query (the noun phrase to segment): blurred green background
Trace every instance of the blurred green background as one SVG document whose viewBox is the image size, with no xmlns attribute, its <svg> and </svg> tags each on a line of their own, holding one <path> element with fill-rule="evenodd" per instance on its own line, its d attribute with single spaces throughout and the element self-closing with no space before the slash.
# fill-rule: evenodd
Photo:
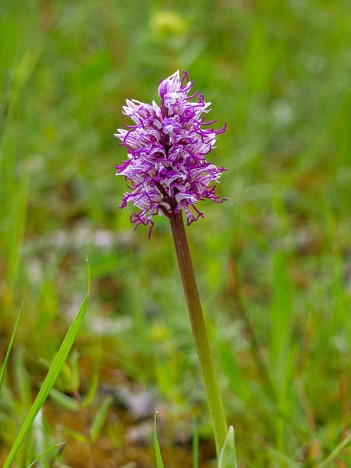
<svg viewBox="0 0 351 468">
<path fill-rule="evenodd" d="M 351 227 L 350 214 L 351 192 L 351 8 L 348 0 L 240 1 L 97 1 L 3 0 L 0 5 L 0 307 L 0 358 L 4 356 L 11 331 L 24 296 L 24 310 L 0 404 L 0 437 L 2 458 L 7 452 L 86 290 L 86 256 L 92 269 L 92 301 L 72 358 L 44 412 L 44 448 L 68 439 L 60 461 L 72 467 L 88 466 L 83 420 L 92 420 L 101 404 L 108 408 L 95 439 L 89 443 L 97 466 L 155 466 L 152 444 L 153 411 L 160 408 L 158 430 L 166 466 L 191 466 L 192 416 L 198 416 L 201 466 L 213 466 L 214 446 L 167 219 L 159 218 L 149 241 L 144 227 L 134 232 L 128 218 L 132 209 L 118 210 L 126 186 L 122 178 L 116 178 L 114 165 L 127 157 L 112 133 L 128 121 L 121 112 L 125 99 L 156 100 L 159 81 L 177 70 L 186 70 L 212 107 L 211 117 L 228 126 L 210 160 L 229 169 L 223 175 L 217 192 L 229 200 L 221 205 L 202 203 L 206 218 L 190 225 L 188 234 L 229 422 L 235 426 L 239 467 L 316 466 L 343 441 L 350 431 L 351 359 Z M 84 410 L 71 407 L 64 398 L 78 395 L 92 394 L 91 404 Z M 350 449 L 338 450 L 335 466 L 351 466 Z M 140 399 L 145 414 L 138 414 L 121 390 Z M 37 437 L 33 435 L 33 454 L 39 451 Z"/>
</svg>

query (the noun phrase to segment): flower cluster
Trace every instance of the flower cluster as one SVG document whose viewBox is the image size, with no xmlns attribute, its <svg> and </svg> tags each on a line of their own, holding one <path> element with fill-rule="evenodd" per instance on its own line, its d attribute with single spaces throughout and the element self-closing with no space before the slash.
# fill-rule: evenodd
<svg viewBox="0 0 351 468">
<path fill-rule="evenodd" d="M 217 182 L 224 168 L 219 168 L 207 161 L 206 156 L 215 146 L 217 135 L 225 131 L 225 127 L 215 131 L 211 126 L 215 121 L 205 122 L 204 114 L 209 112 L 210 103 L 204 102 L 204 97 L 198 92 L 188 95 L 194 83 L 189 80 L 186 71 L 181 79 L 178 71 L 161 82 L 158 91 L 161 101 L 160 106 L 153 102 L 148 104 L 135 100 L 127 100 L 122 112 L 131 118 L 136 124 L 123 129 L 118 129 L 115 135 L 128 150 L 128 159 L 120 165 L 116 165 L 117 175 L 121 175 L 130 181 L 130 192 L 125 193 L 121 207 L 124 208 L 129 201 L 141 210 L 131 215 L 131 222 L 136 224 L 150 225 L 149 237 L 153 226 L 152 216 L 162 214 L 169 217 L 183 209 L 186 214 L 187 224 L 204 215 L 195 206 L 199 200 L 210 199 L 216 202 L 224 202 L 215 193 L 215 187 L 212 183 Z"/>
</svg>

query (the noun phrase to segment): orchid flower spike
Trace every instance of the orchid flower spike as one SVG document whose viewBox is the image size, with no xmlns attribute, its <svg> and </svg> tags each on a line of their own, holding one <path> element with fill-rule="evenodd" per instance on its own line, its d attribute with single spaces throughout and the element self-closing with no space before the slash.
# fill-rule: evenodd
<svg viewBox="0 0 351 468">
<path fill-rule="evenodd" d="M 121 208 L 125 208 L 129 201 L 140 210 L 131 215 L 131 221 L 136 227 L 141 224 L 150 225 L 149 238 L 154 224 L 152 217 L 158 214 L 170 217 L 184 209 L 188 225 L 203 215 L 196 206 L 200 200 L 210 199 L 215 202 L 219 203 L 225 200 L 216 195 L 214 182 L 218 182 L 221 174 L 225 169 L 208 162 L 206 157 L 215 146 L 217 135 L 225 132 L 225 126 L 216 131 L 211 127 L 216 121 L 205 122 L 204 114 L 208 114 L 210 103 L 204 102 L 204 96 L 198 91 L 192 94 L 193 81 L 189 81 L 188 75 L 185 71 L 181 77 L 178 71 L 160 83 L 158 90 L 160 105 L 154 102 L 149 104 L 134 100 L 127 100 L 122 112 L 134 121 L 134 125 L 119 130 L 114 134 L 128 150 L 128 159 L 120 165 L 116 165 L 117 175 L 123 175 L 130 183 L 130 192 L 125 192 Z"/>
</svg>

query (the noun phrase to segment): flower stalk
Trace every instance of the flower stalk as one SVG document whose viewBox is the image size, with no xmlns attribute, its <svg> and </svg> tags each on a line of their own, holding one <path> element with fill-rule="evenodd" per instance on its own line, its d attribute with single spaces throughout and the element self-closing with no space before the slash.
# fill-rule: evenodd
<svg viewBox="0 0 351 468">
<path fill-rule="evenodd" d="M 192 329 L 205 388 L 215 438 L 216 450 L 218 459 L 228 431 L 221 394 L 216 374 L 212 355 L 209 343 L 207 331 L 195 277 L 184 225 L 182 212 L 170 215 L 170 221 L 176 253 L 183 286 L 190 318 Z"/>
</svg>

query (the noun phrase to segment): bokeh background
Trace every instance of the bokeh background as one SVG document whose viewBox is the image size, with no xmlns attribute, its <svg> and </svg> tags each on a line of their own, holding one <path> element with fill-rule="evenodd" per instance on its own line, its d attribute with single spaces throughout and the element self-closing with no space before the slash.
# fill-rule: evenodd
<svg viewBox="0 0 351 468">
<path fill-rule="evenodd" d="M 215 454 L 207 410 L 167 219 L 159 218 L 149 241 L 144 227 L 134 232 L 128 218 L 132 209 L 118 210 L 126 185 L 121 177 L 116 179 L 114 165 L 127 157 L 112 134 L 128 120 L 120 113 L 126 97 L 148 102 L 156 98 L 159 81 L 177 70 L 186 70 L 214 109 L 210 116 L 228 127 L 211 156 L 213 163 L 227 167 L 217 191 L 229 201 L 220 205 L 203 202 L 204 217 L 187 230 L 229 421 L 235 426 L 239 467 L 283 467 L 316 466 L 350 435 L 351 320 L 350 315 L 351 279 L 350 205 L 351 201 L 351 8 L 348 0 L 279 1 L 275 0 L 161 1 L 133 0 L 106 1 L 5 0 L 0 3 L 0 307 L 0 354 L 3 358 L 23 297 L 26 303 L 0 400 L 0 456 L 5 457 L 87 288 L 86 256 L 92 271 L 92 296 L 86 320 L 64 371 L 42 414 L 44 429 L 37 425 L 30 444 L 32 456 L 65 439 L 67 443 L 59 459 L 68 466 L 85 468 L 93 455 L 95 466 L 155 466 L 152 439 L 154 410 L 159 408 L 158 433 L 166 467 L 192 466 L 191 442 L 194 429 L 200 436 L 200 466 L 210 466 Z M 351 450 L 338 448 L 334 464 L 339 467 L 351 466 Z M 90 443 L 86 433 L 93 421 L 95 425 Z"/>
</svg>

